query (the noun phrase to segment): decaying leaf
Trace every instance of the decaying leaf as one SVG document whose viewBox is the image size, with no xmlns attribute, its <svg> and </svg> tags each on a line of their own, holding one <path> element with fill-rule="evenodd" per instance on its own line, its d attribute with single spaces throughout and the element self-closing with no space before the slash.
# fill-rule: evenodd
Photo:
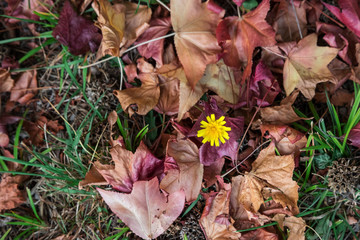
<svg viewBox="0 0 360 240">
<path fill-rule="evenodd" d="M 241 204 L 245 207 L 245 209 L 253 212 L 257 212 L 264 200 L 271 196 L 275 201 L 281 203 L 284 207 L 288 207 L 293 214 L 297 214 L 299 210 L 297 206 L 298 194 L 298 186 L 296 182 L 292 180 L 292 176 L 294 168 L 294 159 L 292 155 L 282 156 L 276 156 L 274 143 L 273 143 L 261 151 L 257 159 L 253 162 L 251 171 L 243 176 L 242 175 L 232 178 L 233 185 L 236 182 L 240 189 L 237 193 L 237 196 L 232 196 L 232 199 L 236 199 Z"/>
<path fill-rule="evenodd" d="M 217 54 L 220 53 L 221 49 L 217 43 L 215 32 L 217 25 L 220 20 L 224 15 L 225 11 L 209 1 L 202 3 L 202 0 L 170 0 L 171 16 L 171 20 L 175 34 L 174 40 L 178 56 L 183 67 L 189 84 L 193 88 L 195 88 L 196 84 L 202 77 L 207 65 L 208 64 L 217 62 Z"/>
<path fill-rule="evenodd" d="M 288 239 L 301 240 L 305 240 L 305 236 L 306 224 L 304 220 L 300 217 L 296 217 L 292 216 L 286 217 L 286 215 L 282 214 L 278 214 L 273 217 L 273 220 L 277 221 L 279 226 L 284 231 L 284 227 L 288 227 L 290 231 L 290 235 L 289 233 Z"/>
<path fill-rule="evenodd" d="M 263 121 L 270 124 L 288 124 L 297 121 L 301 119 L 295 112 L 292 106 L 292 105 L 296 99 L 299 93 L 297 90 L 290 95 L 282 100 L 279 106 L 275 106 L 263 108 L 260 109 L 260 114 Z"/>
<path fill-rule="evenodd" d="M 166 172 L 164 177 L 161 182 L 160 187 L 169 193 L 173 193 L 183 189 L 185 192 L 187 202 L 191 202 L 195 200 L 198 196 L 200 192 L 203 177 L 204 167 L 200 162 L 198 148 L 193 142 L 188 139 L 183 140 L 181 139 L 185 136 L 179 135 L 177 140 L 175 139 L 170 139 L 167 146 L 167 156 L 172 157 L 175 161 L 179 169 L 171 169 Z"/>
<path fill-rule="evenodd" d="M 125 27 L 125 15 L 126 7 L 122 4 L 112 4 L 107 0 L 99 0 L 98 5 L 94 1 L 93 6 L 98 16 L 98 20 L 97 24 L 101 31 L 103 36 L 98 54 L 100 53 L 102 55 L 109 54 L 113 56 L 119 56 L 120 52 L 119 49 L 123 38 Z"/>
<path fill-rule="evenodd" d="M 256 9 L 242 16 L 241 18 L 233 16 L 227 17 L 217 26 L 216 35 L 219 43 L 224 50 L 223 57 L 225 64 L 236 68 L 243 67 L 245 68 L 243 75 L 243 81 L 251 75 L 252 61 L 252 57 L 254 49 L 259 46 L 271 46 L 276 44 L 275 37 L 275 33 L 271 26 L 264 20 L 270 7 L 269 0 L 263 0 Z"/>
<path fill-rule="evenodd" d="M 201 226 L 203 229 L 207 239 L 218 240 L 236 240 L 240 238 L 241 234 L 237 232 L 233 225 L 233 221 L 229 215 L 229 208 L 231 189 L 231 185 L 224 183 L 220 177 L 219 180 L 220 190 L 217 194 L 211 192 L 206 201 L 205 207 L 201 216 L 200 221 Z"/>
<path fill-rule="evenodd" d="M 10 174 L 4 173 L 2 176 L 0 184 L 0 213 L 2 210 L 6 210 L 15 208 L 25 202 L 26 200 L 24 191 L 18 189 L 19 185 L 23 180 L 23 176 L 19 175 L 15 176 L 13 176 Z"/>
<path fill-rule="evenodd" d="M 330 81 L 335 81 L 335 78 L 327 66 L 336 56 L 339 50 L 335 48 L 327 47 L 321 47 L 317 46 L 317 34 L 310 34 L 298 42 L 296 46 L 291 49 L 285 48 L 281 49 L 288 55 L 284 65 L 284 88 L 288 97 L 296 88 L 300 90 L 303 95 L 309 100 L 311 100 L 315 94 L 315 88 L 318 83 Z"/>
<path fill-rule="evenodd" d="M 175 192 L 166 196 L 160 192 L 158 178 L 154 178 L 149 181 L 141 181 L 135 182 L 131 194 L 126 194 L 98 189 L 99 192 L 109 207 L 135 234 L 145 239 L 152 239 L 157 237 L 165 231 L 181 213 L 184 207 L 185 199 L 185 193 L 182 191 Z"/>
<path fill-rule="evenodd" d="M 84 54 L 90 50 L 94 53 L 98 48 L 102 37 L 97 28 L 92 21 L 78 15 L 68 0 L 65 3 L 60 15 L 58 24 L 54 29 L 52 35 L 61 43 L 69 47 L 69 50 L 72 54 L 77 55 Z"/>
<path fill-rule="evenodd" d="M 160 94 L 160 90 L 158 76 L 154 73 L 143 73 L 138 75 L 138 78 L 141 80 L 142 84 L 139 88 L 129 88 L 121 91 L 117 90 L 114 91 L 114 94 L 118 99 L 123 109 L 129 113 L 130 117 L 136 112 L 136 113 L 141 115 L 145 115 L 156 106 L 159 100 Z M 134 111 L 129 105 L 136 104 L 137 110 Z"/>
<path fill-rule="evenodd" d="M 0 92 L 7 92 L 11 91 L 11 90 L 14 86 L 14 80 L 11 78 L 10 73 L 8 70 L 1 68 L 0 69 Z"/>
<path fill-rule="evenodd" d="M 94 167 L 113 188 L 119 191 L 127 193 L 131 192 L 134 182 L 141 180 L 148 180 L 163 173 L 163 160 L 157 159 L 147 148 L 145 144 L 141 142 L 135 153 L 130 152 L 119 145 L 115 145 L 110 152 L 115 165 L 105 165 L 98 162 L 94 162 Z M 86 185 L 92 185 L 103 182 L 99 176 L 96 177 L 96 171 L 92 171 L 85 179 Z M 90 180 L 94 179 L 95 183 Z M 85 184 L 81 185 L 85 187 Z"/>
</svg>

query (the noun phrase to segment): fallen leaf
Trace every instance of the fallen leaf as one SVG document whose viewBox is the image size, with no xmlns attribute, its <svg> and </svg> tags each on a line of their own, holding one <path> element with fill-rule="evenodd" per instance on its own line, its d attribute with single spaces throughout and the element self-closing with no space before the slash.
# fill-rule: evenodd
<svg viewBox="0 0 360 240">
<path fill-rule="evenodd" d="M 149 28 L 140 36 L 134 44 L 137 45 L 141 43 L 146 42 L 150 40 L 164 36 L 171 30 L 171 21 L 169 16 L 164 18 L 155 18 L 151 20 L 149 24 Z M 159 39 L 161 40 L 154 41 L 144 45 L 140 46 L 137 48 L 140 54 L 141 55 L 146 58 L 153 58 L 157 63 L 157 67 L 161 67 L 163 65 L 164 43 L 165 39 Z"/>
<path fill-rule="evenodd" d="M 217 62 L 217 54 L 220 53 L 221 49 L 217 43 L 215 35 L 216 28 L 220 20 L 224 15 L 225 11 L 209 1 L 202 3 L 202 0 L 170 0 L 171 16 L 171 20 L 175 34 L 174 40 L 178 56 L 183 67 L 189 84 L 193 88 L 195 88 L 196 84 L 202 77 L 207 65 L 208 64 Z"/>
<path fill-rule="evenodd" d="M 11 90 L 14 86 L 14 80 L 11 78 L 10 73 L 8 70 L 1 68 L 0 71 L 0 92 L 7 92 L 11 91 Z"/>
<path fill-rule="evenodd" d="M 85 186 L 92 185 L 107 185 L 108 183 L 98 170 L 97 170 L 95 166 L 92 166 L 85 176 L 85 179 L 79 182 L 79 189 L 81 189 Z"/>
<path fill-rule="evenodd" d="M 90 50 L 94 53 L 98 48 L 102 37 L 97 28 L 92 21 L 78 15 L 68 0 L 64 4 L 64 6 L 60 14 L 59 20 L 57 25 L 54 29 L 52 34 L 58 41 L 64 45 L 68 46 L 71 54 L 78 55 L 84 54 Z"/>
<path fill-rule="evenodd" d="M 21 184 L 24 179 L 22 175 L 13 176 L 10 174 L 4 173 L 2 176 L 0 184 L 0 211 L 12 209 L 17 207 L 26 201 L 25 195 L 24 191 L 19 189 L 19 184 Z"/>
<path fill-rule="evenodd" d="M 360 9 L 357 0 L 339 0 L 337 5 L 341 8 L 340 9 L 336 7 L 326 3 L 322 2 L 331 12 L 332 13 L 352 31 L 359 37 L 360 37 Z"/>
<path fill-rule="evenodd" d="M 233 196 L 232 199 L 236 199 L 238 203 L 243 205 L 245 209 L 254 213 L 258 211 L 260 207 L 268 197 L 272 197 L 276 202 L 281 203 L 284 207 L 288 207 L 293 214 L 297 214 L 299 210 L 297 206 L 298 194 L 298 186 L 296 182 L 292 180 L 292 178 L 294 167 L 294 159 L 292 155 L 282 156 L 276 156 L 275 151 L 275 147 L 272 142 L 267 148 L 262 150 L 257 158 L 252 165 L 252 170 L 248 173 L 247 171 L 244 176 L 240 175 L 232 178 L 232 184 L 236 183 L 240 187 L 237 196 Z"/>
<path fill-rule="evenodd" d="M 307 4 L 302 1 L 295 1 L 291 2 L 284 0 L 277 0 L 278 4 L 272 11 L 276 12 L 273 27 L 277 34 L 277 39 L 283 42 L 297 41 L 301 39 L 302 37 L 307 35 L 307 14 L 306 16 Z"/>
<path fill-rule="evenodd" d="M 290 231 L 290 233 L 288 237 L 288 239 L 301 240 L 305 240 L 305 236 L 306 224 L 304 220 L 300 217 L 296 217 L 292 216 L 286 217 L 286 215 L 282 214 L 278 214 L 273 217 L 273 220 L 278 222 L 278 226 L 284 231 L 284 227 L 288 227 Z"/>
<path fill-rule="evenodd" d="M 7 144 L 8 146 L 10 140 L 8 134 L 6 126 L 17 122 L 22 118 L 20 117 L 8 115 L 2 114 L 4 115 L 0 116 L 0 147 L 7 147 Z"/>
<path fill-rule="evenodd" d="M 350 145 L 360 148 L 360 123 L 359 123 L 353 127 L 350 131 L 348 135 L 347 141 L 348 140 Z"/>
<path fill-rule="evenodd" d="M 100 55 L 103 56 L 107 54 L 114 56 L 119 56 L 120 52 L 119 49 L 124 35 L 125 25 L 125 15 L 126 7 L 122 4 L 112 4 L 107 0 L 99 0 L 98 3 L 94 2 L 93 7 L 98 16 L 97 26 L 100 28 L 103 36 L 99 50 L 97 58 L 100 58 Z"/>
<path fill-rule="evenodd" d="M 165 176 L 162 180 L 160 184 L 160 188 L 171 194 L 178 191 L 182 189 L 185 191 L 186 198 L 186 202 L 191 202 L 197 199 L 200 192 L 203 177 L 204 167 L 200 162 L 199 157 L 198 148 L 195 143 L 194 143 L 188 139 L 182 140 L 185 136 L 178 135 L 177 139 L 169 139 L 167 147 L 167 156 L 172 157 L 175 161 L 179 169 L 170 169 L 166 172 L 165 170 Z"/>
<path fill-rule="evenodd" d="M 8 6 L 4 9 L 6 15 L 24 19 L 39 20 L 40 18 L 39 16 L 34 13 L 35 12 L 44 12 L 46 11 L 44 7 L 44 6 L 49 7 L 53 6 L 53 2 L 49 0 L 5 0 L 6 3 L 7 1 Z M 8 18 L 7 21 L 12 24 L 20 21 L 22 20 Z"/>
<path fill-rule="evenodd" d="M 238 240 L 253 240 L 257 239 L 266 240 L 278 240 L 279 238 L 277 234 L 269 232 L 262 228 L 243 233 L 240 239 Z"/>
<path fill-rule="evenodd" d="M 234 70 L 230 68 L 224 64 L 223 59 L 214 64 L 209 64 L 206 68 L 204 75 L 198 83 L 197 83 L 193 89 L 187 82 L 187 78 L 183 74 L 180 78 L 180 96 L 179 105 L 178 122 L 182 119 L 184 115 L 191 107 L 195 105 L 198 100 L 209 90 L 210 90 L 216 93 L 225 100 L 233 104 L 237 103 L 239 99 L 240 89 L 239 83 L 237 83 L 235 75 Z"/>
<path fill-rule="evenodd" d="M 286 125 L 272 125 L 262 124 L 260 127 L 262 134 L 265 138 L 273 138 L 275 141 L 276 147 L 280 154 L 283 155 L 296 154 L 296 155 L 300 153 L 300 150 L 306 146 L 307 140 L 306 136 L 302 133 Z M 269 134 L 265 136 L 266 132 Z"/>
<path fill-rule="evenodd" d="M 291 95 L 287 97 L 282 100 L 280 105 L 278 106 L 269 107 L 263 108 L 260 109 L 260 114 L 263 121 L 270 124 L 287 124 L 292 123 L 301 119 L 295 112 L 292 106 L 297 97 L 299 92 L 295 90 Z"/>
<path fill-rule="evenodd" d="M 296 46 L 291 49 L 285 48 L 281 49 L 288 55 L 284 65 L 284 71 L 283 75 L 284 79 L 284 89 L 288 97 L 296 88 L 300 90 L 303 95 L 309 100 L 311 100 L 315 94 L 316 85 L 321 82 L 335 81 L 334 77 L 327 66 L 336 56 L 339 50 L 335 48 L 327 47 L 317 47 L 317 34 L 310 34 L 298 42 Z"/>
<path fill-rule="evenodd" d="M 125 194 L 97 189 L 109 207 L 135 234 L 145 239 L 152 239 L 157 237 L 160 235 L 173 223 L 183 210 L 185 201 L 185 193 L 180 191 L 170 194 L 166 197 L 164 194 L 160 193 L 158 178 L 154 178 L 149 181 L 139 181 L 135 182 L 131 194 Z"/>
<path fill-rule="evenodd" d="M 360 65 L 358 66 L 353 68 L 352 73 L 350 77 L 350 79 L 359 84 L 360 82 Z M 357 62 L 359 62 L 360 64 L 360 43 L 357 43 L 355 47 L 356 51 L 355 55 L 357 60 Z"/>
<path fill-rule="evenodd" d="M 94 165 L 96 169 L 111 186 L 115 189 L 119 191 L 127 193 L 131 192 L 133 185 L 136 181 L 143 180 L 148 180 L 163 173 L 164 164 L 163 160 L 157 159 L 147 148 L 145 144 L 142 141 L 139 146 L 134 153 L 125 149 L 119 145 L 115 145 L 110 152 L 115 165 L 105 165 L 95 161 Z"/>
<path fill-rule="evenodd" d="M 122 40 L 121 47 L 124 49 L 128 47 L 134 43 L 139 36 L 145 32 L 145 31 L 149 26 L 149 20 L 150 22 L 152 12 L 150 8 L 146 5 L 140 5 L 136 3 L 127 2 L 123 2 L 126 7 L 125 18 L 125 29 L 123 41 Z"/>
<path fill-rule="evenodd" d="M 160 90 L 158 76 L 154 73 L 142 73 L 138 75 L 138 77 L 142 83 L 141 87 L 135 88 L 128 88 L 124 90 L 118 91 L 120 90 L 114 90 L 114 94 L 118 99 L 123 109 L 128 112 L 130 117 L 135 113 L 135 112 L 140 115 L 145 115 L 151 110 L 155 107 L 159 100 L 160 94 Z M 136 104 L 137 110 L 134 111 L 130 106 L 132 104 Z"/>
<path fill-rule="evenodd" d="M 216 35 L 218 41 L 220 45 L 224 50 L 222 56 L 226 65 L 237 68 L 244 67 L 245 69 L 242 78 L 244 82 L 251 74 L 253 52 L 256 47 L 263 46 L 261 47 L 276 45 L 275 37 L 275 33 L 271 26 L 264 20 L 270 7 L 269 0 L 264 0 L 259 4 L 257 8 L 242 16 L 241 18 L 233 16 L 227 17 L 217 26 Z"/>
<path fill-rule="evenodd" d="M 218 177 L 220 188 L 220 190 L 217 194 L 213 193 L 207 198 L 203 212 L 200 219 L 200 223 L 203 230 L 206 236 L 206 239 L 219 240 L 239 239 L 242 234 L 238 233 L 233 225 L 233 221 L 229 215 L 229 205 L 230 201 L 231 185 L 224 183 L 222 179 Z"/>
</svg>

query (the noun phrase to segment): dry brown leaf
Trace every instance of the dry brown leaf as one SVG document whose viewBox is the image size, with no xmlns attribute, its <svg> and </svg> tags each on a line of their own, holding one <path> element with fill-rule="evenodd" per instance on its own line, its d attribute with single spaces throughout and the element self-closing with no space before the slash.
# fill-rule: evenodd
<svg viewBox="0 0 360 240">
<path fill-rule="evenodd" d="M 305 236 L 306 224 L 304 220 L 300 217 L 300 218 L 292 216 L 287 217 L 283 214 L 278 214 L 273 217 L 273 220 L 278 222 L 279 227 L 284 231 L 284 227 L 288 227 L 290 229 L 290 233 L 288 237 L 288 239 L 295 240 L 305 240 Z"/>
<path fill-rule="evenodd" d="M 201 79 L 207 65 L 208 64 L 217 62 L 217 54 L 221 52 L 221 49 L 217 42 L 215 35 L 216 28 L 220 20 L 224 15 L 225 11 L 209 1 L 203 2 L 200 0 L 170 0 L 171 16 L 171 20 L 175 34 L 174 40 L 178 56 L 183 67 L 189 84 L 192 88 L 196 88 L 196 83 Z M 209 5 L 213 6 L 210 11 Z"/>
<path fill-rule="evenodd" d="M 167 146 L 167 155 L 173 158 L 177 164 L 179 169 L 171 169 L 165 173 L 165 177 L 161 180 L 160 188 L 163 189 L 169 193 L 173 193 L 183 189 L 185 192 L 187 202 L 191 202 L 197 199 L 200 192 L 203 177 L 204 167 L 200 162 L 199 157 L 198 148 L 195 143 L 194 143 L 188 139 L 182 140 L 183 136 L 179 134 L 177 139 L 170 139 Z"/>
<path fill-rule="evenodd" d="M 18 189 L 20 183 L 24 180 L 24 176 L 19 175 L 15 176 L 13 176 L 10 174 L 4 173 L 2 177 L 0 184 L 0 213 L 2 210 L 6 210 L 15 208 L 25 202 L 26 200 L 24 191 Z"/>
<path fill-rule="evenodd" d="M 119 56 L 120 52 L 119 49 L 124 35 L 125 25 L 125 13 L 126 7 L 122 4 L 112 4 L 107 0 L 98 0 L 99 5 L 94 2 L 92 5 L 98 16 L 98 20 L 97 25 L 101 29 L 103 37 L 101 44 L 99 49 L 97 59 L 107 54 L 114 56 Z"/>
<path fill-rule="evenodd" d="M 128 111 L 130 118 L 135 112 L 140 115 L 145 115 L 155 107 L 159 100 L 160 94 L 160 90 L 158 76 L 154 73 L 142 73 L 138 76 L 142 83 L 141 87 L 135 88 L 129 88 L 121 91 L 117 90 L 114 91 L 114 95 L 118 98 L 123 110 L 124 109 L 127 113 Z M 133 110 L 133 108 L 128 106 L 135 104 L 137 109 Z"/>
<path fill-rule="evenodd" d="M 293 214 L 297 214 L 299 211 L 297 206 L 298 194 L 298 186 L 296 182 L 292 180 L 292 176 L 294 168 L 294 159 L 292 155 L 282 156 L 276 156 L 274 143 L 273 143 L 261 151 L 257 159 L 253 162 L 251 171 L 243 176 L 239 176 L 232 178 L 233 184 L 239 185 L 239 190 L 236 196 L 232 196 L 232 199 L 236 199 L 238 203 L 243 205 L 245 209 L 256 213 L 264 202 L 264 198 L 266 199 L 271 196 L 275 201 L 281 203 L 284 207 L 288 207 Z"/>
<path fill-rule="evenodd" d="M 11 91 L 11 90 L 14 86 L 14 80 L 11 78 L 10 73 L 8 70 L 0 68 L 0 92 L 7 92 Z"/>
<path fill-rule="evenodd" d="M 288 55 L 284 65 L 284 71 L 283 75 L 284 79 L 284 88 L 288 97 L 296 88 L 300 90 L 303 95 L 309 100 L 311 100 L 315 94 L 315 88 L 318 83 L 330 81 L 337 81 L 327 66 L 336 56 L 338 53 L 339 49 L 328 47 L 317 47 L 317 34 L 310 34 L 298 42 L 296 46 L 290 49 L 288 48 L 281 48 Z"/>
<path fill-rule="evenodd" d="M 263 121 L 264 122 L 271 124 L 287 124 L 292 123 L 301 119 L 295 112 L 292 107 L 292 105 L 296 99 L 299 93 L 300 92 L 296 91 L 289 96 L 283 99 L 280 105 L 281 106 L 277 106 L 262 108 L 260 110 L 260 114 Z"/>
<path fill-rule="evenodd" d="M 79 182 L 79 189 L 81 189 L 85 186 L 92 185 L 108 185 L 108 183 L 97 169 L 96 167 L 92 166 L 85 176 L 85 179 Z"/>
<path fill-rule="evenodd" d="M 12 88 L 9 102 L 17 102 L 23 105 L 27 103 L 30 99 L 34 97 L 37 92 L 37 79 L 36 81 L 37 74 L 36 70 L 32 70 L 31 72 L 30 70 L 21 74 L 20 78 L 16 81 L 15 86 Z"/>
<path fill-rule="evenodd" d="M 209 195 L 204 209 L 200 219 L 200 223 L 203 229 L 207 239 L 216 240 L 236 240 L 240 238 L 241 234 L 237 232 L 233 225 L 233 221 L 229 215 L 229 205 L 230 201 L 231 185 L 224 183 L 222 179 L 219 179 L 221 189 L 217 194 L 213 193 Z"/>
</svg>

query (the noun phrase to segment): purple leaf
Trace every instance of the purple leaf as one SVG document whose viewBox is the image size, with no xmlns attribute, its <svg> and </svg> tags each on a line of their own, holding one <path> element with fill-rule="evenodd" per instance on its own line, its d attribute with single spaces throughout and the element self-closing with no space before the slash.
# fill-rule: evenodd
<svg viewBox="0 0 360 240">
<path fill-rule="evenodd" d="M 92 21 L 78 15 L 76 11 L 73 8 L 70 2 L 66 1 L 60 15 L 58 24 L 54 29 L 52 35 L 61 43 L 69 47 L 69 51 L 74 55 L 79 55 L 84 54 L 90 50 L 94 53 L 98 48 L 102 38 L 98 28 L 96 27 Z"/>
</svg>

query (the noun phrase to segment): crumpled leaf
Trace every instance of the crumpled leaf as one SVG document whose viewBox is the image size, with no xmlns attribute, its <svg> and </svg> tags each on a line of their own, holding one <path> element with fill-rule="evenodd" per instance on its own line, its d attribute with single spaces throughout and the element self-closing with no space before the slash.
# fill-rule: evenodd
<svg viewBox="0 0 360 240">
<path fill-rule="evenodd" d="M 282 100 L 279 106 L 268 107 L 260 109 L 260 114 L 263 121 L 270 124 L 286 124 L 291 123 L 297 121 L 301 119 L 295 112 L 292 106 L 297 97 L 299 92 L 295 90 L 291 95 L 287 97 Z"/>
<path fill-rule="evenodd" d="M 224 126 L 232 128 L 228 133 L 230 138 L 224 144 L 220 144 L 220 147 L 211 146 L 209 142 L 202 145 L 199 150 L 200 158 L 200 162 L 206 166 L 211 166 L 214 162 L 219 161 L 222 157 L 227 156 L 234 160 L 236 159 L 237 153 L 237 148 L 239 144 L 238 140 L 243 133 L 244 119 L 243 117 L 231 118 L 226 116 L 225 119 L 226 123 Z M 200 129 L 200 122 L 204 120 L 206 121 L 206 117 L 212 115 L 210 114 L 215 114 L 215 119 L 219 119 L 221 116 L 225 116 L 225 114 L 217 105 L 216 100 L 212 99 L 211 98 L 210 103 L 205 103 L 205 110 L 200 116 L 188 134 L 188 136 L 193 136 L 197 138 L 203 140 L 197 137 L 197 133 Z"/>
<path fill-rule="evenodd" d="M 222 179 L 218 177 L 220 187 L 220 191 L 216 194 L 211 192 L 206 201 L 205 207 L 201 216 L 200 221 L 201 226 L 205 234 L 207 239 L 218 240 L 227 240 L 231 239 L 236 240 L 240 238 L 241 234 L 237 232 L 233 225 L 233 221 L 229 215 L 229 205 L 230 201 L 231 185 L 224 183 Z"/>
<path fill-rule="evenodd" d="M 232 199 L 236 199 L 238 203 L 243 205 L 245 209 L 254 213 L 258 211 L 260 207 L 264 202 L 264 200 L 271 196 L 275 202 L 281 203 L 284 207 L 288 207 L 293 214 L 297 214 L 299 210 L 297 206 L 298 194 L 298 186 L 296 182 L 292 180 L 292 178 L 294 167 L 294 159 L 292 155 L 282 156 L 276 156 L 275 151 L 275 147 L 272 142 L 267 148 L 262 150 L 257 158 L 253 163 L 251 172 L 246 172 L 244 176 L 240 175 L 236 177 L 232 178 L 232 183 L 240 186 L 236 196 L 232 196 Z"/>
<path fill-rule="evenodd" d="M 134 44 L 136 45 L 156 38 L 164 36 L 171 30 L 171 22 L 170 17 L 165 17 L 163 18 L 155 18 L 151 20 L 149 24 L 149 28 L 140 36 Z M 148 43 L 137 48 L 139 52 L 143 57 L 148 58 L 153 58 L 157 63 L 157 67 L 161 67 L 163 65 L 164 43 L 165 39 L 160 39 L 160 40 Z"/>
<path fill-rule="evenodd" d="M 199 157 L 198 148 L 195 143 L 194 143 L 188 139 L 181 139 L 185 136 L 179 135 L 177 139 L 169 139 L 167 147 L 167 156 L 172 157 L 175 161 L 179 169 L 171 169 L 165 172 L 165 176 L 161 182 L 160 187 L 169 193 L 173 193 L 178 191 L 182 189 L 185 191 L 186 198 L 186 202 L 191 202 L 197 199 L 200 192 L 203 177 L 204 167 L 200 162 Z"/>
<path fill-rule="evenodd" d="M 215 32 L 217 25 L 220 20 L 224 15 L 225 11 L 217 6 L 213 3 L 208 1 L 203 3 L 199 0 L 170 0 L 171 16 L 171 20 L 175 34 L 174 40 L 178 56 L 183 67 L 189 84 L 193 88 L 195 88 L 196 84 L 202 77 L 206 67 L 208 64 L 217 62 L 217 54 L 220 53 L 221 49 L 217 43 Z"/>
<path fill-rule="evenodd" d="M 303 37 L 307 35 L 307 20 L 306 9 L 307 4 L 302 1 L 294 1 L 292 2 L 284 0 L 277 0 L 278 4 L 273 11 L 276 11 L 273 27 L 275 30 L 277 35 L 276 37 L 281 41 L 286 42 L 293 41 L 297 41 L 301 39 L 299 30 L 301 32 Z M 293 7 L 294 6 L 296 12 L 296 16 Z"/>
<path fill-rule="evenodd" d="M 273 138 L 275 141 L 277 149 L 281 155 L 287 155 L 295 153 L 296 154 L 300 153 L 300 150 L 306 146 L 307 140 L 306 136 L 302 133 L 286 125 L 272 125 L 262 124 L 260 127 L 262 134 L 265 138 Z M 264 133 L 268 133 L 267 137 Z"/>
<path fill-rule="evenodd" d="M 266 46 L 271 46 L 276 44 L 275 37 L 275 33 L 271 26 L 264 20 L 270 7 L 269 0 L 263 0 L 258 6 L 257 8 L 242 16 L 241 18 L 233 16 L 227 17 L 217 26 L 216 35 L 218 41 L 220 45 L 224 50 L 222 56 L 226 65 L 237 68 L 244 67 L 245 69 L 242 78 L 244 82 L 251 74 L 252 62 L 252 57 L 254 49 L 259 46 L 265 47 Z"/>
<path fill-rule="evenodd" d="M 134 154 L 132 152 L 125 149 L 119 145 L 115 145 L 110 152 L 115 165 L 104 165 L 99 162 L 94 162 L 94 167 L 113 188 L 119 191 L 127 193 L 131 192 L 133 187 L 133 183 L 140 180 L 148 180 L 163 173 L 164 164 L 163 160 L 157 159 L 147 148 L 145 144 L 142 141 Z M 85 181 L 90 178 L 85 177 Z M 100 178 L 96 178 L 101 182 Z M 95 183 L 89 183 L 90 185 Z"/>
<path fill-rule="evenodd" d="M 288 237 L 288 239 L 301 240 L 305 240 L 305 236 L 306 224 L 304 220 L 300 217 L 296 217 L 292 216 L 287 217 L 283 214 L 278 214 L 273 217 L 273 220 L 278 222 L 278 226 L 284 231 L 284 227 L 288 227 L 290 231 L 290 233 Z"/>
<path fill-rule="evenodd" d="M 51 120 L 49 121 L 46 117 L 42 115 L 35 121 L 37 122 L 24 121 L 24 125 L 23 123 L 24 128 L 28 133 L 30 137 L 29 138 L 30 143 L 37 146 L 42 146 L 44 143 L 44 129 L 46 125 L 46 130 L 51 132 L 55 135 L 56 135 L 58 131 L 59 131 L 65 128 L 59 124 L 57 119 L 56 121 Z"/>
<path fill-rule="evenodd" d="M 311 100 L 315 94 L 316 85 L 321 82 L 335 81 L 334 77 L 327 66 L 336 56 L 339 50 L 331 47 L 317 47 L 317 34 L 310 34 L 298 42 L 296 46 L 291 49 L 285 48 L 281 49 L 288 55 L 284 65 L 284 71 L 283 75 L 284 79 L 284 89 L 288 97 L 296 88 L 300 90 L 303 95 L 309 100 Z"/>
<path fill-rule="evenodd" d="M 2 176 L 0 184 L 0 213 L 2 210 L 6 210 L 15 208 L 20 205 L 26 201 L 26 195 L 23 190 L 19 190 L 19 184 L 21 184 L 24 179 L 24 177 L 20 175 L 14 176 L 6 173 L 2 175 Z"/>
<path fill-rule="evenodd" d="M 11 78 L 10 73 L 8 70 L 1 68 L 0 71 L 0 92 L 7 92 L 11 91 L 11 90 L 14 86 L 14 80 Z"/>
<path fill-rule="evenodd" d="M 114 94 L 118 99 L 123 109 L 128 112 L 130 117 L 136 112 L 136 113 L 141 115 L 145 115 L 156 106 L 159 100 L 160 94 L 160 90 L 158 76 L 154 73 L 142 73 L 138 75 L 138 77 L 142 83 L 141 87 L 135 88 L 129 88 L 120 91 L 115 89 Z M 133 104 L 136 104 L 137 110 L 134 111 L 132 107 L 128 107 Z"/>
<path fill-rule="evenodd" d="M 225 100 L 231 103 L 235 104 L 239 100 L 240 84 L 236 82 L 236 75 L 233 70 L 223 63 L 223 59 L 214 64 L 209 64 L 206 68 L 204 75 L 194 88 L 193 88 L 188 84 L 185 76 L 180 78 L 180 101 L 179 105 L 178 122 L 182 119 L 184 115 L 201 97 L 204 93 L 210 90 L 216 93 Z"/>
<path fill-rule="evenodd" d="M 101 56 L 108 54 L 115 56 L 119 56 L 120 52 L 119 49 L 123 38 L 125 27 L 125 15 L 126 7 L 122 4 L 112 4 L 107 0 L 98 0 L 99 6 L 94 1 L 93 6 L 98 16 L 98 20 L 97 25 L 101 30 L 103 38 L 102 39 L 100 48 L 98 52 Z"/>
<path fill-rule="evenodd" d="M 352 31 L 359 37 L 360 37 L 360 8 L 357 0 L 339 0 L 338 3 L 340 9 L 336 7 L 326 3 L 322 2 L 332 13 Z"/>
<path fill-rule="evenodd" d="M 109 207 L 135 234 L 145 239 L 152 239 L 157 237 L 165 231 L 176 219 L 181 213 L 184 207 L 185 199 L 185 193 L 182 191 L 175 192 L 166 196 L 160 192 L 158 178 L 154 178 L 149 181 L 139 181 L 135 182 L 131 194 L 124 194 L 111 191 L 106 191 L 101 189 L 97 189 Z"/>
<path fill-rule="evenodd" d="M 358 66 L 353 68 L 352 73 L 350 77 L 350 79 L 356 82 L 356 83 L 360 83 L 360 65 Z M 355 55 L 358 63 L 359 61 L 360 63 L 360 43 L 357 43 L 355 47 L 356 51 Z"/>
<path fill-rule="evenodd" d="M 238 240 L 253 240 L 257 239 L 266 240 L 277 240 L 279 239 L 277 234 L 269 232 L 262 228 L 243 233 L 240 239 Z"/>
<path fill-rule="evenodd" d="M 68 46 L 71 54 L 78 55 L 84 54 L 90 50 L 94 53 L 98 48 L 102 37 L 97 28 L 92 21 L 78 15 L 68 0 L 64 4 L 64 6 L 60 14 L 59 20 L 57 25 L 54 29 L 52 34 L 58 41 L 64 45 Z"/>
</svg>

